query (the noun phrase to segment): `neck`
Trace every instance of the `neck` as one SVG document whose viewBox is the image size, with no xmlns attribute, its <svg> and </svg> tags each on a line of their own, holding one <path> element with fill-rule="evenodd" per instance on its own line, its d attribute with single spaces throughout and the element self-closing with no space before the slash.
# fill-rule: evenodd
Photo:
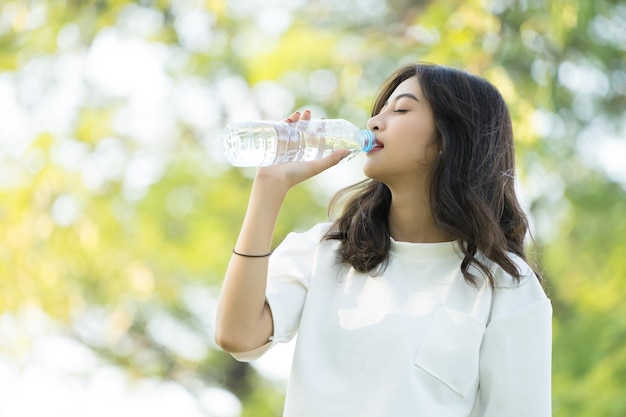
<svg viewBox="0 0 626 417">
<path fill-rule="evenodd" d="M 442 231 L 435 224 L 430 205 L 430 201 L 426 192 L 421 195 L 416 195 L 414 189 L 409 192 L 401 193 L 394 193 L 392 190 L 392 202 L 390 207 L 389 220 L 389 227 L 390 233 L 393 239 L 401 242 L 424 243 L 433 243 L 450 241 L 454 240 L 449 234 Z"/>
</svg>

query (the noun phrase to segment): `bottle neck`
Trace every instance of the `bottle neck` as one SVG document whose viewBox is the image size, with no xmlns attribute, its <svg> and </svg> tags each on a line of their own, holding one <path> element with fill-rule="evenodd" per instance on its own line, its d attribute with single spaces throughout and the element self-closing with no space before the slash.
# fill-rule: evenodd
<svg viewBox="0 0 626 417">
<path fill-rule="evenodd" d="M 375 143 L 375 136 L 373 132 L 369 130 L 365 129 L 360 131 L 359 135 L 363 142 L 362 151 L 366 152 L 370 151 L 373 147 Z"/>
</svg>

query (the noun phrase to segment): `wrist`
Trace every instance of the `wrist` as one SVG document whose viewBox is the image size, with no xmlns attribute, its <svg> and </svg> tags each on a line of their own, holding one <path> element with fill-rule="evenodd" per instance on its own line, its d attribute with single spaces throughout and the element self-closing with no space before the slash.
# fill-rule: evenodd
<svg viewBox="0 0 626 417">
<path fill-rule="evenodd" d="M 269 195 L 277 197 L 284 197 L 287 193 L 291 186 L 285 181 L 279 178 L 273 176 L 265 175 L 259 172 L 257 172 L 253 182 L 253 190 L 263 190 L 263 195 Z"/>
</svg>

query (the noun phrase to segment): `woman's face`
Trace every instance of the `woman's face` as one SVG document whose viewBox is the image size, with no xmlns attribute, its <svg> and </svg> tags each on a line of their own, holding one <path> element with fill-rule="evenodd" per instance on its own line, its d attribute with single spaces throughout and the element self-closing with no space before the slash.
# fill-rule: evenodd
<svg viewBox="0 0 626 417">
<path fill-rule="evenodd" d="M 392 93 L 379 113 L 371 118 L 367 125 L 368 129 L 374 132 L 376 137 L 376 146 L 366 155 L 366 159 L 363 169 L 365 176 L 384 183 L 390 187 L 403 184 L 413 185 L 417 182 L 425 183 L 432 166 L 438 156 L 438 148 L 436 140 L 436 132 L 432 110 L 423 95 L 417 77 L 411 77 L 400 84 Z"/>
</svg>

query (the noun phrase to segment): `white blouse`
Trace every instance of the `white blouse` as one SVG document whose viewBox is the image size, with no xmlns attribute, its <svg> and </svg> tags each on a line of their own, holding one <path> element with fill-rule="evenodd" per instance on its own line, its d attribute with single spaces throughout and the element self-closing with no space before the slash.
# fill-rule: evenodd
<svg viewBox="0 0 626 417">
<path fill-rule="evenodd" d="M 284 417 L 395 417 L 418 416 L 451 417 L 546 417 L 551 415 L 551 304 L 530 267 L 520 258 L 513 256 L 523 277 L 519 285 L 497 265 L 491 266 L 498 284 L 494 293 L 485 280 L 478 289 L 465 283 L 460 267 L 463 257 L 456 242 L 421 244 L 392 241 L 388 266 L 382 276 L 369 276 L 337 262 L 338 241 L 319 241 L 329 224 L 320 224 L 307 232 L 289 234 L 270 259 L 267 299 L 274 319 L 274 335 L 271 342 L 256 351 L 234 355 L 238 360 L 246 361 L 256 359 L 276 343 L 288 341 L 298 334 L 285 403 Z M 475 275 L 482 276 L 480 270 L 472 269 Z"/>
</svg>

